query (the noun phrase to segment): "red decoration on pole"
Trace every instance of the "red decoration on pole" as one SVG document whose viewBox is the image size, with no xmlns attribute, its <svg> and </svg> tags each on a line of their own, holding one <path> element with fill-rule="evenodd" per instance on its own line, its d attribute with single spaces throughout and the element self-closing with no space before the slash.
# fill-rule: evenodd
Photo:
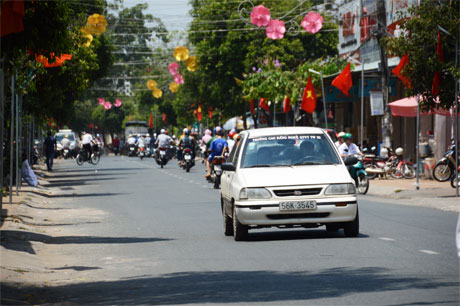
<svg viewBox="0 0 460 306">
<path fill-rule="evenodd" d="M 151 114 L 150 113 L 149 124 L 150 129 L 153 129 L 154 126 L 153 115 Z"/>
<path fill-rule="evenodd" d="M 208 111 L 208 115 L 211 120 L 213 116 L 213 107 L 209 107 Z"/>
<path fill-rule="evenodd" d="M 165 113 L 163 113 L 162 118 L 163 122 L 166 123 L 166 121 L 167 117 Z"/>
<path fill-rule="evenodd" d="M 270 108 L 267 102 L 267 99 L 266 98 L 262 98 L 259 103 L 259 107 L 263 109 L 267 112 L 270 112 Z"/>
<path fill-rule="evenodd" d="M 405 54 L 401 59 L 399 64 L 392 70 L 393 75 L 394 74 L 400 79 L 404 86 L 405 86 L 410 89 L 411 88 L 411 84 L 410 79 L 403 75 L 402 72 L 406 66 L 409 62 L 409 59 L 407 54 Z"/>
<path fill-rule="evenodd" d="M 433 80 L 432 89 L 432 93 L 434 96 L 438 96 L 440 92 L 441 78 L 441 71 L 436 71 Z M 437 53 L 439 61 L 444 62 L 445 60 L 444 53 L 443 53 L 441 37 L 440 33 L 438 30 L 437 49 Z"/>
<path fill-rule="evenodd" d="M 291 101 L 289 97 L 287 96 L 286 96 L 283 102 L 283 112 L 285 113 L 289 113 L 287 112 L 291 111 Z"/>
<path fill-rule="evenodd" d="M 336 87 L 337 88 L 347 96 L 349 95 L 349 90 L 352 86 L 352 78 L 351 74 L 350 63 L 348 63 L 346 67 L 344 69 L 332 82 L 332 86 Z"/>
<path fill-rule="evenodd" d="M 317 99 L 313 84 L 312 83 L 311 78 L 309 75 L 308 80 L 306 86 L 304 90 L 302 100 L 301 109 L 308 113 L 312 114 L 315 111 Z"/>
<path fill-rule="evenodd" d="M 197 112 L 197 120 L 200 121 L 202 120 L 202 108 L 201 103 L 198 107 Z"/>
</svg>

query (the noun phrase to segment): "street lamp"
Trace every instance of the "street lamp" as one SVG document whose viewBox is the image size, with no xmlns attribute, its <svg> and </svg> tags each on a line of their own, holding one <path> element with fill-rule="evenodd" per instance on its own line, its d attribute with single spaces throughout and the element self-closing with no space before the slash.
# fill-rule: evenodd
<svg viewBox="0 0 460 306">
<path fill-rule="evenodd" d="M 361 83 L 362 81 L 361 88 L 361 126 L 360 135 L 361 151 L 363 148 L 364 130 L 363 126 L 364 128 L 364 61 L 362 62 L 350 57 L 349 59 L 354 62 L 360 65 L 361 65 Z"/>
<path fill-rule="evenodd" d="M 325 125 L 326 130 L 328 127 L 327 115 L 326 100 L 324 84 L 323 75 L 322 71 L 320 72 L 318 72 L 312 69 L 308 69 L 308 71 L 315 74 L 320 75 L 321 79 L 322 89 L 323 110 L 324 113 Z"/>
<path fill-rule="evenodd" d="M 456 187 L 456 197 L 459 197 L 459 193 L 458 172 L 458 118 L 458 79 L 456 79 L 455 84 L 455 98 L 454 96 L 455 102 L 455 159 L 456 163 L 455 168 L 455 178 L 457 182 Z M 458 65 L 458 39 L 453 35 L 445 29 L 439 25 L 438 24 L 438 29 L 445 34 L 451 37 L 455 40 L 455 67 L 459 66 Z"/>
</svg>

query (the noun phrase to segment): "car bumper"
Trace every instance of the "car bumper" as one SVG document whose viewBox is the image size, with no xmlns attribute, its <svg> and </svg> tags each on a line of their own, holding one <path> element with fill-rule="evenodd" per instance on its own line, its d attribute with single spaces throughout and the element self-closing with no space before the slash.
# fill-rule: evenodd
<svg viewBox="0 0 460 306">
<path fill-rule="evenodd" d="M 317 201 L 317 208 L 312 210 L 292 211 L 280 211 L 279 206 L 280 201 L 236 201 L 235 206 L 236 214 L 238 219 L 241 224 L 255 226 L 268 226 L 291 225 L 337 223 L 350 222 L 355 219 L 358 206 L 356 196 L 352 197 L 329 198 L 321 199 L 307 199 Z"/>
</svg>

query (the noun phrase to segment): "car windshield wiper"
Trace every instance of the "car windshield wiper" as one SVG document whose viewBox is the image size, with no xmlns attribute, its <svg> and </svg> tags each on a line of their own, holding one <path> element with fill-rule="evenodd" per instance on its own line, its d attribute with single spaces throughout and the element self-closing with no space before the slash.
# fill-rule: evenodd
<svg viewBox="0 0 460 306">
<path fill-rule="evenodd" d="M 307 161 L 302 161 L 304 162 L 300 162 L 293 164 L 293 166 L 306 165 L 331 165 L 335 163 L 328 161 L 315 162 Z"/>
<path fill-rule="evenodd" d="M 259 164 L 255 165 L 247 166 L 244 168 L 253 168 L 270 167 L 291 167 L 291 165 L 274 164 Z"/>
</svg>

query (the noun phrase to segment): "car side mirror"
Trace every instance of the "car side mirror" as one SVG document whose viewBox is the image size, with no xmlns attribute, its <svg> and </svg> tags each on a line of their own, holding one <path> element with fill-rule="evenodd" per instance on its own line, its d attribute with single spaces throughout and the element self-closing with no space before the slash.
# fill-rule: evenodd
<svg viewBox="0 0 460 306">
<path fill-rule="evenodd" d="M 229 162 L 225 162 L 227 163 L 223 163 L 222 166 L 221 165 L 223 171 L 229 171 L 233 172 L 236 171 L 236 167 L 233 163 Z"/>
<path fill-rule="evenodd" d="M 351 157 L 347 157 L 344 161 L 344 162 L 346 166 L 350 166 L 356 164 L 358 162 L 358 158 L 357 158 L 353 156 L 349 156 Z"/>
</svg>

